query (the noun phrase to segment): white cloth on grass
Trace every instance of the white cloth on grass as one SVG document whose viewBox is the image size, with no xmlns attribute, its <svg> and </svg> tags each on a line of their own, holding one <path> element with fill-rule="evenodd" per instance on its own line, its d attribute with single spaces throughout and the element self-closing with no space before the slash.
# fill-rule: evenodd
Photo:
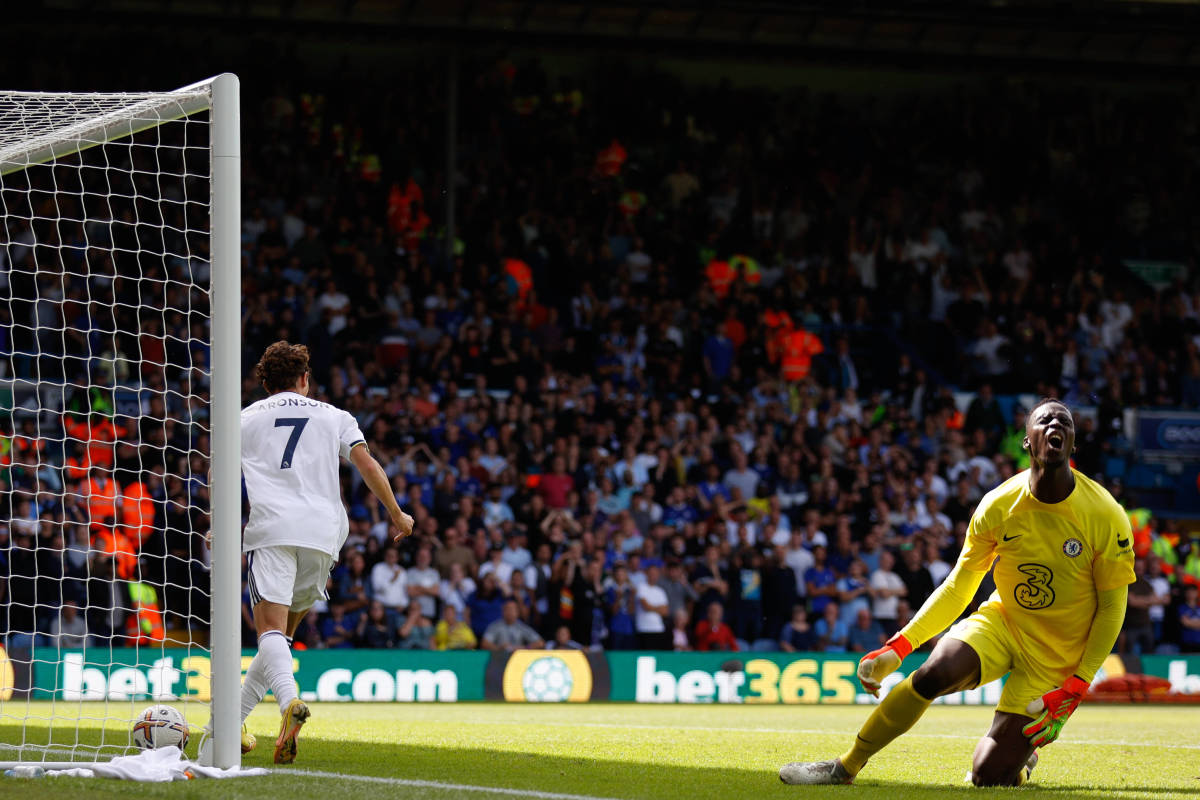
<svg viewBox="0 0 1200 800">
<path fill-rule="evenodd" d="M 103 777 L 148 782 L 168 782 L 201 778 L 223 778 L 260 776 L 269 774 L 265 768 L 248 768 L 236 767 L 225 769 L 214 767 L 206 767 L 182 758 L 182 753 L 178 747 L 170 746 L 142 752 L 136 755 L 118 757 L 106 762 L 99 762 L 73 768 L 47 770 L 47 776 L 90 777 Z"/>
</svg>

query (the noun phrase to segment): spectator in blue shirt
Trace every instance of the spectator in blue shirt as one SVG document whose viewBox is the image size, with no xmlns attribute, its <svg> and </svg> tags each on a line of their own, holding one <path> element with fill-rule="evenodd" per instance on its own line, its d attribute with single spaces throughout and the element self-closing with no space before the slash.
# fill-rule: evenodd
<svg viewBox="0 0 1200 800">
<path fill-rule="evenodd" d="M 445 447 L 449 454 L 447 463 L 456 463 L 468 454 L 469 444 L 458 425 L 450 424 L 445 427 L 445 432 L 439 443 L 439 453 Z"/>
<path fill-rule="evenodd" d="M 697 486 L 701 497 L 705 503 L 711 504 L 717 496 L 728 502 L 731 496 L 729 490 L 721 481 L 720 468 L 713 462 L 708 466 L 706 480 Z"/>
<path fill-rule="evenodd" d="M 905 519 L 896 528 L 897 534 L 905 540 L 908 540 L 922 529 L 917 517 L 917 510 L 914 504 L 910 502 L 905 506 Z"/>
<path fill-rule="evenodd" d="M 814 631 L 808 622 L 807 615 L 803 605 L 796 605 L 793 609 L 791 621 L 781 629 L 779 643 L 780 649 L 785 652 L 802 652 L 815 650 L 817 639 Z"/>
<path fill-rule="evenodd" d="M 809 498 L 808 488 L 805 482 L 801 479 L 799 467 L 794 463 L 789 463 L 787 467 L 782 469 L 782 477 L 775 487 L 775 493 L 779 500 L 781 509 L 789 518 L 793 526 L 799 526 L 802 521 L 802 512 Z"/>
<path fill-rule="evenodd" d="M 502 498 L 502 487 L 498 484 L 492 484 L 489 488 L 488 499 L 483 502 L 483 522 L 490 527 L 499 527 L 508 522 L 513 522 L 515 518 L 512 509 Z"/>
<path fill-rule="evenodd" d="M 480 579 L 479 587 L 470 596 L 467 600 L 467 606 L 470 610 L 471 623 L 472 629 L 477 638 L 482 638 L 483 633 L 490 624 L 502 616 L 505 597 L 499 586 L 498 580 L 494 572 L 489 572 Z"/>
<path fill-rule="evenodd" d="M 410 462 L 411 470 L 405 473 L 405 479 L 409 486 L 420 486 L 420 502 L 427 508 L 433 507 L 435 477 L 429 470 L 427 462 L 414 460 Z"/>
<path fill-rule="evenodd" d="M 775 470 L 770 462 L 771 451 L 769 447 L 770 437 L 762 437 L 762 441 L 755 448 L 753 452 L 755 458 L 749 467 L 758 474 L 760 480 L 758 486 L 759 496 L 768 496 L 772 494 L 776 477 Z M 766 493 L 762 494 L 765 488 Z"/>
<path fill-rule="evenodd" d="M 483 486 L 481 482 L 470 473 L 470 463 L 464 456 L 456 461 L 458 471 L 458 475 L 455 482 L 455 492 L 459 495 L 465 495 L 478 498 L 483 496 Z"/>
<path fill-rule="evenodd" d="M 344 568 L 336 578 L 338 600 L 343 604 L 348 616 L 365 609 L 374 595 L 364 554 L 356 550 L 352 550 L 344 559 Z M 350 622 L 352 626 L 357 623 L 357 618 Z"/>
<path fill-rule="evenodd" d="M 619 493 L 613 480 L 607 476 L 603 476 L 599 482 L 599 499 L 597 503 L 598 510 L 608 517 L 615 517 L 624 511 L 628 509 L 628 502 L 630 495 Z"/>
<path fill-rule="evenodd" d="M 848 633 L 847 647 L 850 652 L 868 652 L 881 647 L 885 639 L 882 627 L 878 622 L 872 618 L 870 610 L 866 608 L 859 608 L 856 617 L 854 624 L 850 626 Z"/>
<path fill-rule="evenodd" d="M 1200 604 L 1198 604 L 1198 597 L 1200 590 L 1195 584 L 1185 584 L 1185 599 L 1179 608 L 1179 616 L 1181 628 L 1181 635 L 1180 639 L 1183 651 L 1191 653 L 1200 652 Z"/>
<path fill-rule="evenodd" d="M 683 528 L 687 523 L 696 521 L 699 517 L 697 510 L 687 502 L 685 490 L 681 487 L 675 487 L 671 492 L 667 502 L 663 507 L 663 514 L 662 523 L 676 529 Z"/>
<path fill-rule="evenodd" d="M 869 581 L 866 571 L 866 566 L 862 560 L 856 558 L 851 562 L 848 574 L 837 581 L 838 597 L 841 606 L 842 620 L 848 625 L 852 625 L 861 610 L 870 610 Z"/>
<path fill-rule="evenodd" d="M 320 624 L 321 637 L 327 648 L 353 648 L 356 638 L 357 615 L 346 616 L 345 607 L 341 602 L 330 603 L 329 614 Z"/>
<path fill-rule="evenodd" d="M 602 353 L 596 358 L 594 371 L 599 376 L 605 376 L 614 378 L 622 374 L 623 370 L 623 365 L 612 343 L 610 342 L 604 342 Z"/>
<path fill-rule="evenodd" d="M 844 515 L 838 518 L 837 527 L 835 531 L 833 547 L 828 554 L 828 564 L 835 574 L 842 576 L 848 574 L 852 563 L 857 557 L 857 548 L 853 541 L 848 518 Z"/>
<path fill-rule="evenodd" d="M 811 612 L 815 615 L 822 615 L 838 594 L 836 574 L 826 565 L 826 547 L 817 544 L 812 550 L 814 565 L 805 572 L 806 592 L 811 604 Z"/>
<path fill-rule="evenodd" d="M 848 627 L 840 620 L 840 610 L 836 602 L 831 601 L 825 606 L 823 616 L 814 624 L 814 632 L 818 640 L 818 649 L 827 652 L 845 652 L 849 633 Z"/>
<path fill-rule="evenodd" d="M 730 372 L 735 354 L 735 349 L 733 343 L 726 334 L 726 324 L 722 322 L 718 324 L 716 333 L 708 337 L 703 346 L 704 367 L 711 385 L 716 386 L 726 379 Z"/>
<path fill-rule="evenodd" d="M 605 593 L 611 615 L 608 628 L 610 633 L 609 649 L 634 649 L 636 640 L 634 621 L 636 594 L 636 587 L 629 578 L 628 570 L 624 562 L 617 562 Z"/>
</svg>

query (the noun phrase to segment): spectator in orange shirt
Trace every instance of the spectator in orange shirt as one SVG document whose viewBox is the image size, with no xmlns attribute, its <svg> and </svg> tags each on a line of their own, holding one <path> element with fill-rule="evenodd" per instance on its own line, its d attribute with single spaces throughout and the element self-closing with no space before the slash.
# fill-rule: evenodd
<svg viewBox="0 0 1200 800">
<path fill-rule="evenodd" d="M 86 456 L 83 443 L 77 442 L 70 442 L 70 449 L 71 455 L 64 460 L 64 471 L 66 480 L 71 483 L 75 483 L 85 480 L 91 470 L 91 466 Z"/>
<path fill-rule="evenodd" d="M 150 490 L 142 478 L 131 477 L 123 488 L 121 496 L 121 521 L 124 532 L 139 549 L 141 544 L 153 529 L 155 514 L 154 502 Z"/>
<path fill-rule="evenodd" d="M 423 194 L 418 184 L 410 176 L 402 189 L 399 184 L 393 184 L 389 191 L 388 201 L 386 214 L 390 231 L 395 234 L 401 234 L 411 230 L 413 221 L 413 208 L 416 204 L 420 215 L 419 205 L 423 202 Z"/>
<path fill-rule="evenodd" d="M 823 352 L 825 348 L 819 337 L 807 331 L 801 326 L 785 333 L 782 338 L 782 374 L 785 380 L 792 382 L 799 382 L 808 378 L 811 371 L 812 357 Z"/>
<path fill-rule="evenodd" d="M 91 548 L 113 559 L 118 577 L 124 580 L 130 580 L 134 577 L 137 567 L 137 546 L 117 527 L 110 525 L 106 526 L 93 526 L 93 532 Z"/>
<path fill-rule="evenodd" d="M 109 469 L 99 466 L 93 466 L 89 478 L 80 484 L 80 492 L 87 505 L 89 523 L 93 531 L 100 529 L 110 528 L 116 520 L 118 498 L 120 494 L 120 488 L 112 477 Z"/>
<path fill-rule="evenodd" d="M 126 434 L 126 430 L 99 414 L 94 414 L 91 419 L 64 419 L 64 429 L 67 437 L 86 442 L 88 460 L 90 464 L 101 467 L 112 468 L 114 461 L 114 444 L 118 439 Z"/>
<path fill-rule="evenodd" d="M 761 322 L 764 333 L 766 353 L 770 363 L 777 364 L 781 357 L 784 347 L 786 334 L 793 330 L 794 324 L 789 311 L 768 308 L 762 315 Z"/>
<path fill-rule="evenodd" d="M 39 436 L 36 423 L 31 419 L 27 419 L 22 422 L 21 432 L 13 436 L 11 441 L 12 449 L 11 454 L 14 462 L 24 464 L 34 469 L 40 464 L 46 443 Z"/>
</svg>

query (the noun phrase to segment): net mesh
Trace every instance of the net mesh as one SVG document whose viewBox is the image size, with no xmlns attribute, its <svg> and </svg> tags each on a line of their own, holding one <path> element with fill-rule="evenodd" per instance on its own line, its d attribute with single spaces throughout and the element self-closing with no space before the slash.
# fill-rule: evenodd
<svg viewBox="0 0 1200 800">
<path fill-rule="evenodd" d="M 0 432 L 0 575 L 6 587 L 0 601 L 0 761 L 90 760 L 128 753 L 133 747 L 132 722 L 152 702 L 170 702 L 195 725 L 208 718 L 210 588 L 207 538 L 210 507 L 208 490 L 210 313 L 209 309 L 210 127 L 204 91 L 159 95 L 0 94 Z"/>
</svg>

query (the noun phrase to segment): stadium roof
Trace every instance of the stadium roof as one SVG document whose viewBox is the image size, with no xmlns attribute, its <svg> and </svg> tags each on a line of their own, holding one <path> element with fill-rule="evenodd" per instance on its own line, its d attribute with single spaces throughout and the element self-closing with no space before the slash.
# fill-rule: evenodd
<svg viewBox="0 0 1200 800">
<path fill-rule="evenodd" d="M 1077 0 L 1073 2 L 1033 2 L 1029 0 L 912 0 L 908 2 L 789 2 L 770 0 L 453 0 L 191 0 L 42 0 L 26 5 L 63 19 L 141 25 L 185 21 L 188 25 L 203 29 L 319 36 L 323 38 L 418 38 L 424 41 L 598 48 L 709 56 L 830 61 L 922 67 L 994 67 L 1015 64 L 1065 70 L 1150 71 L 1179 78 L 1200 71 L 1200 4 L 1193 0 L 1149 2 L 1142 0 Z"/>
</svg>

